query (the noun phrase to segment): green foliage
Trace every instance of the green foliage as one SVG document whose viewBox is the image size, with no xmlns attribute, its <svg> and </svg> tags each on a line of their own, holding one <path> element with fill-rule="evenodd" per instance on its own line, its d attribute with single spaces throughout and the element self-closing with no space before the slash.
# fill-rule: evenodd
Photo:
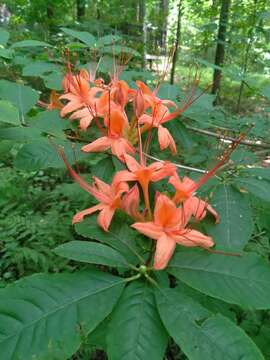
<svg viewBox="0 0 270 360">
<path fill-rule="evenodd" d="M 78 349 L 81 337 L 86 336 L 109 314 L 120 295 L 123 288 L 123 281 L 116 277 L 93 270 L 71 274 L 37 275 L 24 279 L 13 285 L 1 290 L 1 301 L 0 305 L 1 321 L 1 332 L 0 345 L 6 359 L 34 358 L 45 359 L 67 359 Z M 31 340 L 31 348 L 28 347 Z M 106 301 L 109 296 L 110 301 Z"/>
</svg>

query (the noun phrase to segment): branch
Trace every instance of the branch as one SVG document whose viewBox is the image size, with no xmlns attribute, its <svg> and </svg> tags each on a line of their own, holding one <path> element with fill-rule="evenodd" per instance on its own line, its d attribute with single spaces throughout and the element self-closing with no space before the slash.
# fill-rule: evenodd
<svg viewBox="0 0 270 360">
<path fill-rule="evenodd" d="M 208 172 L 207 170 L 200 169 L 187 166 L 174 163 L 171 163 L 174 165 L 179 168 L 195 172 L 202 173 L 204 174 Z M 145 153 L 143 153 L 145 157 L 146 157 L 153 160 L 164 163 L 165 161 L 152 156 Z"/>
<path fill-rule="evenodd" d="M 213 132 L 206 130 L 201 129 L 186 125 L 186 128 L 197 133 L 198 133 L 209 136 L 215 137 L 219 139 L 228 140 L 233 142 L 237 141 L 237 139 L 233 137 L 227 136 L 221 134 L 217 134 Z M 241 140 L 240 143 L 245 145 L 250 146 L 265 148 L 270 149 L 270 142 L 269 144 L 264 142 L 259 141 L 245 140 Z"/>
</svg>

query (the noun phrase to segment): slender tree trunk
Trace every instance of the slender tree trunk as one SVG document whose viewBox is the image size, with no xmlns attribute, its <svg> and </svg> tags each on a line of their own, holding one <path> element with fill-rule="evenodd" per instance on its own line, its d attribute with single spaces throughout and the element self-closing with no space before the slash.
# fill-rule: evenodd
<svg viewBox="0 0 270 360">
<path fill-rule="evenodd" d="M 144 68 L 146 64 L 146 50 L 147 36 L 146 17 L 146 7 L 145 0 L 139 0 L 139 22 L 141 26 L 142 32 L 142 67 Z"/>
<path fill-rule="evenodd" d="M 161 29 L 160 44 L 162 51 L 162 53 L 166 54 L 167 52 L 167 29 L 168 23 L 169 5 L 169 0 L 160 0 L 160 12 L 162 15 L 160 27 Z"/>
<path fill-rule="evenodd" d="M 253 32 L 256 23 L 257 11 L 257 4 L 258 0 L 254 0 L 254 6 L 252 23 L 248 31 L 247 40 L 247 45 L 245 51 L 242 67 L 242 74 L 243 78 L 246 75 L 248 66 L 249 55 L 254 39 L 254 30 Z M 237 103 L 236 112 L 239 113 L 241 104 L 241 101 L 243 93 L 245 82 L 244 80 L 241 80 L 239 91 L 239 93 Z"/>
<path fill-rule="evenodd" d="M 174 45 L 174 50 L 172 60 L 172 64 L 170 78 L 170 83 L 173 84 L 174 84 L 175 73 L 177 60 L 178 58 L 179 48 L 181 33 L 181 23 L 183 12 L 183 0 L 179 0 L 178 5 L 178 6 L 177 27 L 175 36 Z"/>
<path fill-rule="evenodd" d="M 80 21 L 84 18 L 85 14 L 86 6 L 86 0 L 76 0 L 77 14 L 77 20 Z"/>
<path fill-rule="evenodd" d="M 219 67 L 222 67 L 224 63 L 225 51 L 226 32 L 227 28 L 228 20 L 229 16 L 230 0 L 222 0 L 220 12 L 219 25 L 218 31 L 216 51 L 215 58 L 215 65 Z M 220 88 L 221 79 L 222 73 L 221 69 L 215 69 L 214 72 L 213 77 L 212 94 L 217 94 Z M 218 102 L 217 101 L 217 97 L 215 101 L 214 103 Z"/>
</svg>

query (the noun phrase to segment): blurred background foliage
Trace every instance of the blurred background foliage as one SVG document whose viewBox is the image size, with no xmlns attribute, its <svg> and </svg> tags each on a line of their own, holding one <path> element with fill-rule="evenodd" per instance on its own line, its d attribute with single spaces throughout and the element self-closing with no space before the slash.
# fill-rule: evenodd
<svg viewBox="0 0 270 360">
<path fill-rule="evenodd" d="M 224 150 L 228 139 L 237 137 L 240 132 L 247 132 L 250 143 L 240 145 L 221 174 L 202 190 L 206 197 L 214 194 L 213 201 L 225 219 L 227 214 L 234 236 L 242 236 L 242 228 L 251 237 L 247 248 L 269 259 L 270 249 L 270 125 L 270 2 L 266 0 L 131 0 L 127 1 L 113 0 L 7 0 L 0 4 L 0 207 L 0 287 L 30 273 L 45 271 L 56 272 L 63 270 L 72 271 L 78 264 L 57 257 L 51 250 L 60 244 L 78 237 L 71 225 L 71 217 L 76 211 L 89 205 L 89 197 L 71 181 L 55 151 L 55 145 L 63 145 L 71 163 L 78 161 L 80 170 L 88 180 L 92 173 L 109 182 L 113 172 L 122 165 L 105 155 L 84 156 L 79 152 L 80 145 L 67 141 L 65 136 L 77 136 L 75 124 L 61 119 L 56 111 L 42 111 L 42 103 L 48 103 L 52 91 L 61 91 L 61 82 L 66 70 L 67 50 L 76 70 L 83 67 L 93 71 L 98 63 L 98 75 L 105 77 L 112 71 L 115 59 L 126 66 L 120 76 L 134 88 L 136 79 L 143 80 L 153 87 L 163 78 L 158 96 L 173 100 L 180 105 L 185 103 L 194 90 L 200 96 L 180 119 L 168 125 L 178 145 L 178 156 L 171 161 L 208 170 Z M 266 358 L 270 359 L 269 346 L 270 312 L 241 311 L 234 308 L 235 319 L 259 345 Z M 104 359 L 104 353 L 93 352 L 93 345 L 87 340 L 74 359 Z M 173 343 L 167 351 L 167 359 L 186 359 L 179 349 Z M 154 137 L 151 150 L 152 155 L 165 159 L 171 158 L 169 152 L 160 153 Z M 216 231 L 210 223 L 206 230 L 217 236 L 225 236 L 222 224 Z M 90 140 L 94 133 L 92 128 L 79 137 Z M 231 199 L 224 206 L 224 196 L 229 193 Z M 96 346 L 103 337 L 97 332 Z M 201 81 L 194 84 L 195 74 Z M 238 218 L 232 214 L 245 214 Z"/>
</svg>

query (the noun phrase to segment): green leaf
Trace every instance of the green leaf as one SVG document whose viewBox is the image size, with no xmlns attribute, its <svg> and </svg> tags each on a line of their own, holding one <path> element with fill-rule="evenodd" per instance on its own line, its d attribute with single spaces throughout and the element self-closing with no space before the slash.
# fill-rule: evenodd
<svg viewBox="0 0 270 360">
<path fill-rule="evenodd" d="M 241 171 L 241 176 L 248 177 L 255 177 L 259 179 L 264 179 L 270 181 L 270 168 L 263 168 L 249 167 L 251 168 L 246 168 Z"/>
<path fill-rule="evenodd" d="M 113 249 L 109 247 L 95 242 L 79 241 L 71 241 L 63 244 L 54 249 L 54 252 L 58 255 L 69 259 L 88 263 L 104 265 L 114 267 L 118 267 L 127 268 L 129 267 L 123 256 Z"/>
<path fill-rule="evenodd" d="M 89 47 L 91 47 L 95 46 L 96 40 L 94 36 L 88 32 L 82 31 L 78 31 L 62 27 L 61 30 L 68 35 L 73 37 L 81 41 Z"/>
<path fill-rule="evenodd" d="M 79 347 L 82 336 L 91 332 L 111 311 L 118 299 L 123 289 L 123 279 L 94 270 L 70 274 L 36 275 L 26 278 L 0 291 L 0 341 L 1 355 L 5 360 L 34 359 L 45 360 L 49 359 L 60 360 L 70 358 Z"/>
<path fill-rule="evenodd" d="M 140 249 L 136 243 L 136 239 L 139 234 L 122 221 L 117 221 L 118 219 L 114 218 L 114 220 L 111 224 L 108 232 L 106 232 L 100 228 L 97 224 L 97 218 L 95 215 L 91 215 L 82 222 L 75 225 L 75 229 L 78 234 L 87 238 L 94 239 L 106 244 L 112 247 L 120 252 L 125 258 L 127 262 L 135 265 L 140 262 L 143 262 Z"/>
<path fill-rule="evenodd" d="M 0 122 L 2 122 L 15 125 L 20 125 L 19 113 L 16 107 L 15 107 L 8 101 L 4 100 L 0 100 Z"/>
<path fill-rule="evenodd" d="M 47 43 L 42 41 L 32 40 L 24 40 L 22 41 L 16 42 L 12 44 L 11 48 L 16 48 L 33 47 L 51 47 L 53 46 Z"/>
<path fill-rule="evenodd" d="M 43 111 L 39 113 L 33 118 L 31 118 L 31 122 L 29 122 L 31 128 L 35 128 L 40 130 L 42 132 L 62 139 L 66 139 L 66 137 L 64 131 L 70 124 L 59 116 L 59 111 L 57 110 L 53 110 L 51 111 Z"/>
<path fill-rule="evenodd" d="M 59 72 L 53 72 L 47 75 L 42 75 L 42 79 L 44 80 L 45 86 L 49 89 L 60 91 L 62 90 L 62 85 L 63 75 Z"/>
<path fill-rule="evenodd" d="M 9 32 L 3 29 L 0 29 L 0 45 L 5 46 L 6 46 L 7 43 L 10 35 Z"/>
<path fill-rule="evenodd" d="M 53 140 L 53 143 L 46 139 L 43 139 L 39 141 L 34 141 L 30 143 L 23 146 L 18 153 L 14 163 L 15 167 L 22 170 L 29 171 L 34 171 L 42 169 L 51 168 L 64 168 L 65 166 L 63 161 L 60 157 L 57 152 L 57 146 L 61 146 L 64 147 L 66 156 L 69 163 L 72 164 L 76 161 L 87 156 L 80 152 L 81 144 L 77 143 L 74 149 L 68 141 L 56 141 L 56 139 Z M 74 154 L 78 154 L 77 158 Z"/>
<path fill-rule="evenodd" d="M 108 183 L 110 183 L 112 179 L 115 169 L 111 156 L 109 156 L 105 158 L 100 160 L 99 162 L 92 167 L 92 173 L 99 178 Z"/>
<path fill-rule="evenodd" d="M 109 360 L 117 360 L 121 359 L 130 360 L 162 360 L 164 355 L 168 339 L 167 334 L 161 322 L 156 306 L 153 291 L 146 282 L 141 282 L 137 281 L 131 283 L 124 291 L 115 309 L 112 314 L 107 337 L 107 349 Z"/>
<path fill-rule="evenodd" d="M 270 202 L 270 182 L 266 180 L 262 179 L 258 179 L 253 177 L 244 178 L 238 177 L 235 179 L 235 183 L 240 189 L 244 189 L 249 193 L 266 202 Z"/>
<path fill-rule="evenodd" d="M 26 142 L 40 139 L 41 141 L 42 139 L 41 134 L 39 129 L 32 128 L 28 127 L 11 127 L 7 128 L 0 128 L 0 139 L 3 140 L 15 140 L 23 142 Z"/>
<path fill-rule="evenodd" d="M 101 47 L 112 44 L 116 44 L 115 43 L 120 41 L 121 39 L 121 37 L 117 35 L 106 35 L 98 39 L 97 43 L 97 47 Z"/>
<path fill-rule="evenodd" d="M 177 278 L 194 288 L 206 294 L 234 304 L 253 309 L 266 309 L 270 308 L 270 266 L 266 261 L 254 254 L 249 254 L 245 253 L 240 256 L 228 256 L 217 254 L 210 254 L 203 251 L 198 251 L 194 250 L 188 251 L 184 250 L 176 253 L 172 260 L 169 264 L 168 271 Z"/>
<path fill-rule="evenodd" d="M 252 210 L 250 206 L 249 201 L 246 197 L 230 185 L 225 184 L 218 187 L 211 200 L 211 204 L 217 211 L 220 217 L 220 224 L 207 225 L 207 232 L 213 237 L 217 247 L 219 249 L 231 251 L 237 250 L 242 250 L 249 240 L 252 234 L 253 226 Z"/>
<path fill-rule="evenodd" d="M 12 59 L 13 55 L 14 55 L 14 51 L 12 49 L 8 49 L 2 48 L 0 46 L 0 57 L 7 59 Z"/>
<path fill-rule="evenodd" d="M 190 360 L 212 359 L 219 360 L 237 360 L 241 359 L 252 360 L 264 360 L 263 356 L 260 351 L 252 341 L 241 328 L 237 327 L 234 323 L 225 317 L 219 314 L 215 315 L 181 291 L 180 287 L 173 289 L 163 289 L 156 291 L 156 296 L 159 312 L 166 329 Z"/>
<path fill-rule="evenodd" d="M 26 114 L 37 102 L 39 98 L 38 92 L 28 86 L 18 83 L 11 82 L 6 80 L 0 80 L 0 98 L 10 101 L 13 105 L 19 109 L 20 113 Z"/>
<path fill-rule="evenodd" d="M 23 76 L 40 76 L 44 74 L 49 72 L 56 71 L 60 68 L 59 67 L 53 63 L 42 61 L 37 61 L 26 65 L 23 69 Z"/>
</svg>

